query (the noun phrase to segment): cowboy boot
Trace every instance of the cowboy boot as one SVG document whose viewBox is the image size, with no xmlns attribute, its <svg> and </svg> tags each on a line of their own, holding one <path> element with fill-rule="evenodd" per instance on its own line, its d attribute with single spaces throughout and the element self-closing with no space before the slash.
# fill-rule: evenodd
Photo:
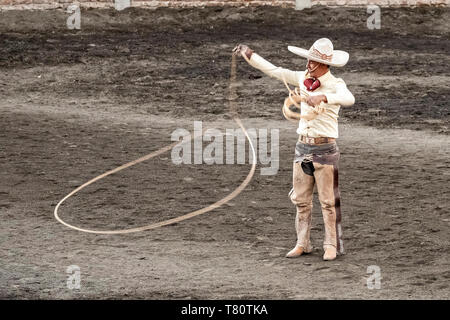
<svg viewBox="0 0 450 320">
<path fill-rule="evenodd" d="M 286 258 L 294 258 L 298 257 L 302 255 L 304 251 L 303 252 L 303 247 L 299 246 L 295 246 L 293 249 L 286 254 Z"/>
<path fill-rule="evenodd" d="M 312 246 L 310 244 L 306 250 L 305 249 L 303 246 L 296 245 L 293 249 L 286 254 L 286 258 L 296 258 L 302 255 L 303 254 L 307 254 L 312 252 L 313 250 Z"/>
<path fill-rule="evenodd" d="M 328 246 L 325 248 L 325 252 L 322 260 L 329 261 L 336 259 L 337 253 L 336 248 L 332 246 Z"/>
<path fill-rule="evenodd" d="M 305 253 L 310 253 L 314 250 L 310 242 L 311 215 L 312 207 L 312 201 L 305 205 L 301 204 L 297 206 L 297 213 L 295 223 L 295 227 L 297 234 L 297 243 L 295 247 L 290 251 L 286 255 L 287 258 L 295 258 L 300 256 Z"/>
</svg>

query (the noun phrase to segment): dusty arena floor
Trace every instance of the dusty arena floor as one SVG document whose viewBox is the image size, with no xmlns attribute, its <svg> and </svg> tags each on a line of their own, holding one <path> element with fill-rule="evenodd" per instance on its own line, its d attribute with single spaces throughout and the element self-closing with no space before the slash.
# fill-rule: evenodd
<svg viewBox="0 0 450 320">
<path fill-rule="evenodd" d="M 0 215 L 0 298 L 39 299 L 142 299 L 450 299 L 450 216 L 449 212 L 450 138 L 449 8 L 382 9 L 381 30 L 366 29 L 366 8 L 315 8 L 303 11 L 275 8 L 233 8 L 133 10 L 83 10 L 81 31 L 66 29 L 67 12 L 57 11 L 0 12 Z M 291 187 L 292 161 L 296 138 L 295 125 L 281 118 L 281 102 L 287 94 L 283 84 L 258 72 L 239 59 L 237 77 L 239 81 L 237 103 L 246 128 L 277 128 L 280 133 L 280 163 L 277 175 L 260 175 L 261 164 L 247 188 L 229 203 L 205 215 L 154 230 L 126 235 L 93 235 L 69 229 L 56 221 L 52 213 L 59 200 L 79 185 L 100 174 L 169 144 L 171 133 L 179 127 L 192 131 L 194 121 L 223 130 L 236 127 L 229 114 L 227 99 L 232 47 L 243 42 L 276 65 L 302 70 L 306 62 L 287 51 L 287 44 L 308 48 L 319 37 L 329 37 L 336 47 L 350 52 L 350 61 L 345 68 L 331 70 L 344 79 L 356 98 L 355 106 L 341 109 L 339 146 L 341 150 L 340 174 L 344 240 L 347 254 L 330 263 L 322 261 L 323 224 L 317 198 L 314 203 L 312 237 L 316 249 L 311 255 L 291 260 L 283 257 L 295 245 L 294 208 L 287 195 Z M 208 205 L 232 192 L 246 176 L 251 165 L 173 165 L 170 152 L 105 178 L 81 191 L 61 206 L 59 215 L 68 222 L 86 228 L 105 230 L 136 227 L 175 217 Z M 67 288 L 67 266 L 78 265 L 81 272 L 81 289 Z M 369 290 L 367 267 L 378 266 L 381 272 L 381 288 Z"/>
</svg>

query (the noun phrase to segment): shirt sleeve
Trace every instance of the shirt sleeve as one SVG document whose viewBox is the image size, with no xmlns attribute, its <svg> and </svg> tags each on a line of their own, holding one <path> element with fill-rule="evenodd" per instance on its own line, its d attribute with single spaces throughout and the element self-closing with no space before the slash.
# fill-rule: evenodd
<svg viewBox="0 0 450 320">
<path fill-rule="evenodd" d="M 301 79 L 299 78 L 302 76 L 302 72 L 294 71 L 285 68 L 277 67 L 257 54 L 253 53 L 249 61 L 250 65 L 258 69 L 263 72 L 269 76 L 283 81 L 283 77 L 286 81 L 286 82 L 292 85 L 298 86 Z"/>
<path fill-rule="evenodd" d="M 353 95 L 348 89 L 345 83 L 342 79 L 338 78 L 336 84 L 336 92 L 334 93 L 325 93 L 326 99 L 327 97 L 327 103 L 330 104 L 337 104 L 343 106 L 351 106 L 355 103 L 355 99 Z"/>
</svg>

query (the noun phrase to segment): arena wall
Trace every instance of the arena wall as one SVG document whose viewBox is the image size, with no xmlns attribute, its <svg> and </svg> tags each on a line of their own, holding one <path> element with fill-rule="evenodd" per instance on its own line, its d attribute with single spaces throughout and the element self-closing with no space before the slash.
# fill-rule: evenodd
<svg viewBox="0 0 450 320">
<path fill-rule="evenodd" d="M 295 0 L 198 0 L 153 0 L 149 1 L 131 0 L 131 7 L 138 7 L 156 8 L 161 7 L 193 7 L 216 6 L 255 6 L 268 5 L 286 7 L 295 7 Z M 41 9 L 64 8 L 71 4 L 79 4 L 80 7 L 95 8 L 103 8 L 114 7 L 114 0 L 0 0 L 0 10 L 29 9 Z M 450 0 L 311 0 L 312 6 L 316 5 L 335 6 L 366 6 L 370 4 L 375 4 L 383 7 L 388 6 L 425 6 L 429 5 L 446 6 L 450 6 Z"/>
</svg>

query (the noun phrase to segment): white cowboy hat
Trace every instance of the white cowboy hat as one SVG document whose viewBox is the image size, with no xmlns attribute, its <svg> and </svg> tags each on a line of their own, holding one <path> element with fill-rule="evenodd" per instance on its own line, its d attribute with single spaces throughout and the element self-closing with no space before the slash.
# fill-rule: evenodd
<svg viewBox="0 0 450 320">
<path fill-rule="evenodd" d="M 347 63 L 349 59 L 349 55 L 347 52 L 333 49 L 333 45 L 331 41 L 327 38 L 321 38 L 314 43 L 309 50 L 304 49 L 292 46 L 288 46 L 288 50 L 295 54 L 308 59 L 325 64 L 332 66 L 341 67 Z"/>
</svg>

